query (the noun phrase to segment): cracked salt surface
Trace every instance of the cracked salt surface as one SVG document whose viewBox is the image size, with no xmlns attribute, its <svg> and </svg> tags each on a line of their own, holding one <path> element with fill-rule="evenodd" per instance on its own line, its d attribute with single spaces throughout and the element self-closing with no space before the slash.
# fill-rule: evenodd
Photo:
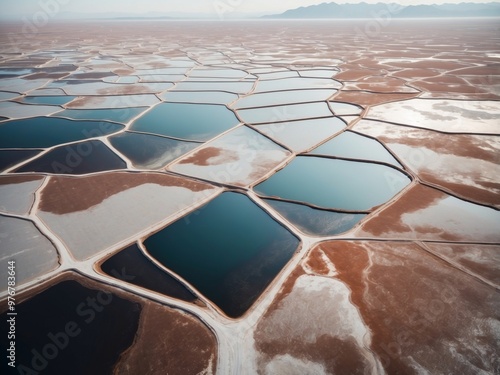
<svg viewBox="0 0 500 375">
<path fill-rule="evenodd" d="M 496 175 L 499 112 L 494 22 L 485 19 L 430 22 L 434 34 L 429 40 L 429 23 L 393 21 L 374 37 L 358 38 L 363 23 L 307 21 L 291 26 L 290 22 L 219 23 L 215 22 L 113 22 L 113 29 L 99 21 L 85 28 L 85 46 L 80 43 L 81 27 L 76 24 L 49 24 L 27 43 L 12 44 L 4 32 L 0 60 L 0 131 L 19 123 L 19 118 L 46 111 L 98 117 L 112 109 L 144 108 L 145 117 L 167 103 L 185 105 L 189 110 L 181 116 L 161 115 L 149 135 L 131 131 L 138 119 L 135 112 L 117 120 L 125 125 L 108 132 L 91 131 L 92 141 L 80 142 L 88 137 L 61 138 L 47 126 L 16 143 L 7 135 L 0 150 L 0 167 L 20 178 L 0 187 L 3 208 L 9 249 L 20 249 L 19 270 L 28 273 L 17 281 L 23 298 L 39 293 L 68 275 L 101 290 L 121 290 L 145 309 L 133 348 L 122 354 L 114 371 L 136 374 L 147 363 L 152 372 L 233 374 L 278 373 L 406 373 L 418 369 L 423 372 L 493 373 L 498 339 L 498 281 L 495 261 L 498 251 L 498 179 Z M 235 189 L 263 208 L 274 224 L 279 223 L 300 239 L 300 248 L 243 316 L 230 319 L 201 294 L 194 305 L 100 273 L 98 264 L 131 245 L 190 213 L 194 220 L 204 212 L 196 210 L 224 191 Z M 319 145 L 326 164 L 344 162 L 342 158 L 363 160 L 346 164 L 356 179 L 370 174 L 357 166 L 392 171 L 385 185 L 391 193 L 369 210 L 358 213 L 319 210 L 306 195 L 297 203 L 257 196 L 254 190 L 293 167 L 297 161 L 317 158 L 303 155 Z M 357 201 L 364 201 L 374 187 L 371 183 L 349 185 L 341 175 L 328 176 L 329 169 L 311 165 L 289 182 L 287 188 L 315 184 L 318 194 L 337 192 L 341 186 Z M 181 128 L 186 133 L 172 133 L 166 122 L 184 120 L 212 103 L 234 118 L 226 128 L 207 114 Z M 261 340 L 259 329 L 273 313 L 293 323 L 277 339 Z M 50 246 L 47 262 L 40 260 L 41 254 L 22 250 L 26 234 Z M 194 179 L 178 179 L 174 187 L 161 186 L 157 179 L 170 180 L 172 173 L 192 174 Z M 174 139 L 193 134 L 193 127 L 206 127 L 206 136 L 191 138 L 197 142 Z M 24 171 L 43 170 L 47 174 L 41 186 Z M 393 348 L 397 341 L 401 355 L 395 359 L 382 348 Z M 67 121 L 64 128 L 81 134 L 77 121 Z M 375 162 L 384 162 L 405 170 L 408 175 Z M 60 177 L 64 173 L 83 173 L 82 178 L 70 177 Z M 127 168 L 124 177 L 108 169 Z M 330 325 L 322 324 L 324 316 L 310 319 L 322 311 Z M 84 153 L 88 145 L 96 146 L 90 156 Z M 196 179 L 213 182 L 196 187 Z M 1 296 L 0 307 L 5 308 L 5 291 Z M 51 226 L 41 220 L 48 215 Z M 53 124 L 61 119 L 46 117 Z M 48 137 L 53 143 L 40 145 Z M 155 265 L 162 276 L 167 272 Z M 314 183 L 320 176 L 324 184 Z"/>
</svg>

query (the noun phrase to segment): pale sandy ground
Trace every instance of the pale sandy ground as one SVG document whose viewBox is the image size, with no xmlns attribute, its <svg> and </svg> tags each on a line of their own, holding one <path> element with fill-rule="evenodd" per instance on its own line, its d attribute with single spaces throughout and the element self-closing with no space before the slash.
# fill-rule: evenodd
<svg viewBox="0 0 500 375">
<path fill-rule="evenodd" d="M 128 156 L 116 150 L 103 134 L 92 135 L 126 163 L 128 171 L 104 171 L 80 176 L 24 173 L 18 179 L 7 176 L 34 159 L 20 159 L 5 167 L 0 178 L 0 202 L 2 251 L 1 266 L 18 253 L 18 268 L 26 267 L 17 287 L 23 300 L 65 278 L 99 289 L 109 290 L 144 306 L 135 342 L 116 364 L 115 374 L 132 374 L 147 367 L 150 374 L 371 374 L 418 373 L 491 374 L 500 372 L 500 305 L 498 276 L 500 184 L 498 177 L 500 113 L 500 39 L 497 20 L 439 21 L 366 21 L 268 22 L 126 22 L 49 24 L 37 33 L 20 34 L 21 25 L 1 24 L 0 69 L 34 71 L 0 78 L 0 116 L 10 119 L 49 115 L 65 108 L 114 108 L 145 107 L 152 112 L 161 100 L 226 105 L 243 123 L 155 170 L 136 168 Z M 230 319 L 201 294 L 199 304 L 183 302 L 116 279 L 99 271 L 99 264 L 113 254 L 205 204 L 226 189 L 242 191 L 301 240 L 300 249 L 252 307 L 239 319 Z M 300 155 L 331 139 L 346 129 L 378 140 L 413 182 L 380 206 L 349 232 L 333 237 L 311 237 L 303 234 L 263 201 L 252 188 Z M 27 95 L 74 95 L 79 97 L 64 106 L 30 105 L 8 101 Z M 240 143 L 239 134 L 255 134 L 256 140 Z M 370 161 L 365 152 L 349 159 Z M 124 124 L 129 131 L 134 118 Z"/>
</svg>

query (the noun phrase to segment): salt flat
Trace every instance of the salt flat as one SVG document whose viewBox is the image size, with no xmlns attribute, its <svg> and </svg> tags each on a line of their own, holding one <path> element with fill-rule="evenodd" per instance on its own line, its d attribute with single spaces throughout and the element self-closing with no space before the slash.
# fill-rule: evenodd
<svg viewBox="0 0 500 375">
<path fill-rule="evenodd" d="M 42 350 L 49 332 L 59 332 L 67 320 L 85 324 L 75 312 L 76 296 L 98 300 L 107 324 L 98 319 L 80 337 L 84 345 L 74 344 L 46 363 L 54 373 L 79 357 L 88 371 L 121 374 L 220 374 L 373 374 L 416 373 L 491 374 L 500 372 L 500 306 L 498 273 L 500 205 L 499 151 L 500 117 L 500 39 L 497 19 L 390 21 L 374 31 L 366 21 L 125 21 L 51 22 L 30 38 L 23 37 L 20 24 L 0 23 L 0 132 L 3 136 L 0 149 L 0 266 L 16 259 L 18 307 L 29 326 L 19 327 L 18 364 L 32 364 L 32 349 Z M 248 211 L 215 204 L 228 195 L 244 201 Z M 161 280 L 167 280 L 192 298 L 178 298 L 165 292 Z M 250 297 L 239 303 L 238 314 L 226 314 L 239 290 Z M 1 277 L 0 312 L 7 319 L 7 291 Z M 154 238 L 166 236 L 167 248 L 148 249 Z M 204 278 L 222 286 L 217 293 L 199 281 Z M 237 229 L 230 233 L 218 224 L 222 218 Z M 127 267 L 130 248 L 139 261 Z M 269 221 L 277 230 L 258 230 Z M 224 243 L 227 260 L 214 243 Z M 256 224 L 248 212 L 258 213 Z M 285 241 L 278 232 L 294 239 Z M 244 253 L 250 247 L 256 256 Z"/>
</svg>

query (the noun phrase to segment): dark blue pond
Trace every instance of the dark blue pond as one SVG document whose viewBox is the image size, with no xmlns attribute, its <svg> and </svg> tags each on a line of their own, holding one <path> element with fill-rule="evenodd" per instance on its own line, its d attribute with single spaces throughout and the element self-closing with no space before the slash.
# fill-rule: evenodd
<svg viewBox="0 0 500 375">
<path fill-rule="evenodd" d="M 15 165 L 36 155 L 43 150 L 0 150 L 0 171 L 5 170 Z"/>
<path fill-rule="evenodd" d="M 230 317 L 240 317 L 254 302 L 289 260 L 299 245 L 299 240 L 243 194 L 233 193 L 224 193 L 200 209 L 184 218 L 177 221 L 149 238 L 144 243 L 149 253 L 164 265 L 185 279 L 219 307 Z"/>
<path fill-rule="evenodd" d="M 0 148 L 41 148 L 49 147 L 63 143 L 71 142 L 111 134 L 123 129 L 125 127 L 115 123 L 100 121 L 74 121 L 66 119 L 46 117 L 35 117 L 26 119 L 9 121 L 0 124 Z"/>
<path fill-rule="evenodd" d="M 186 287 L 170 275 L 159 268 L 144 255 L 136 244 L 134 244 L 116 254 L 102 264 L 101 269 L 107 274 L 123 281 L 131 283 L 172 297 L 190 302 L 194 302 L 197 299 L 195 295 L 189 291 Z"/>
<path fill-rule="evenodd" d="M 142 307 L 138 303 L 125 299 L 118 295 L 90 288 L 72 280 L 60 282 L 20 304 L 16 298 L 16 356 L 16 370 L 4 365 L 4 374 L 111 374 L 120 357 L 134 342 L 139 325 Z M 3 353 L 7 352 L 8 340 L 1 340 L 0 347 Z M 5 329 L 9 318 L 4 312 L 0 317 Z M 91 280 L 85 280 L 87 286 Z"/>
<path fill-rule="evenodd" d="M 109 149 L 105 144 L 100 141 L 87 141 L 69 145 L 57 147 L 51 150 L 47 153 L 17 169 L 16 172 L 42 172 L 58 174 L 83 174 L 111 170 L 124 169 L 127 167 L 125 162 Z"/>
<path fill-rule="evenodd" d="M 130 159 L 135 166 L 139 168 L 156 169 L 161 168 L 173 160 L 199 146 L 199 143 L 181 141 L 158 136 L 129 132 L 125 132 L 111 137 L 109 139 L 112 145 L 124 155 Z"/>
<path fill-rule="evenodd" d="M 333 236 L 347 231 L 354 227 L 360 220 L 368 215 L 362 214 L 344 213 L 315 209 L 305 205 L 286 202 L 275 200 L 267 199 L 266 202 L 304 233 L 315 236 Z"/>
</svg>

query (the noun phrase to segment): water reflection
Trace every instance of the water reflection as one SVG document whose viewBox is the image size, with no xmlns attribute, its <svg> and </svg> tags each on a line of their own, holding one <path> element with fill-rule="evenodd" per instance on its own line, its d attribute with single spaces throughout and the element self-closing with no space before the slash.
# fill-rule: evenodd
<svg viewBox="0 0 500 375">
<path fill-rule="evenodd" d="M 196 296 L 191 293 L 188 289 L 177 280 L 161 269 L 143 255 L 136 243 L 121 251 L 103 263 L 101 267 L 103 271 L 109 275 L 119 279 L 166 295 L 175 298 L 190 302 L 196 301 Z"/>
<path fill-rule="evenodd" d="M 352 132 L 347 131 L 328 141 L 310 152 L 311 154 L 324 155 L 347 158 L 370 160 L 391 164 L 399 168 L 403 168 L 392 155 L 378 141 Z"/>
<path fill-rule="evenodd" d="M 188 281 L 230 316 L 237 317 L 243 314 L 254 302 L 291 257 L 299 244 L 296 238 L 244 195 L 236 193 L 224 193 L 199 210 L 176 222 L 147 239 L 145 245 L 150 254 L 167 267 Z"/>
<path fill-rule="evenodd" d="M 134 122 L 131 129 L 139 131 L 151 133 L 189 140 L 200 141 L 205 141 L 237 125 L 239 122 L 233 112 L 221 105 L 188 104 L 182 103 L 163 103 L 158 105 Z"/>
<path fill-rule="evenodd" d="M 199 146 L 198 143 L 180 141 L 163 137 L 145 134 L 141 134 L 132 132 L 125 132 L 109 138 L 111 144 L 124 155 L 129 158 L 136 167 L 151 169 L 159 169 L 184 154 Z"/>
<path fill-rule="evenodd" d="M 286 167 L 255 187 L 256 192 L 265 196 L 274 196 L 300 202 L 307 202 L 320 207 L 343 210 L 366 211 L 386 202 L 410 183 L 410 179 L 404 174 L 392 168 L 373 163 L 357 162 L 315 157 L 297 157 Z"/>
<path fill-rule="evenodd" d="M 63 105 L 68 103 L 74 99 L 74 96 L 27 96 L 19 99 L 18 101 L 22 103 L 28 104 L 51 105 Z"/>
<path fill-rule="evenodd" d="M 42 172 L 60 174 L 83 174 L 109 170 L 124 169 L 127 167 L 126 163 L 114 153 L 103 143 L 99 141 L 87 141 L 83 142 L 54 148 L 45 154 L 17 169 L 16 172 Z"/>
<path fill-rule="evenodd" d="M 112 109 L 67 109 L 57 113 L 53 116 L 64 117 L 73 119 L 110 121 L 123 123 L 127 123 L 131 120 L 136 117 L 143 112 L 147 110 L 147 108 L 116 108 Z"/>
<path fill-rule="evenodd" d="M 16 364 L 25 366 L 30 372 L 33 364 L 47 374 L 99 374 L 112 373 L 114 366 L 124 351 L 132 345 L 139 326 L 141 311 L 140 305 L 110 293 L 88 288 L 75 281 L 71 280 L 61 282 L 26 301 L 16 305 L 16 313 L 24 317 L 22 324 L 16 324 Z M 5 312 L 0 316 L 3 322 L 10 318 Z"/>
<path fill-rule="evenodd" d="M 0 171 L 3 171 L 23 161 L 31 158 L 40 153 L 43 150 L 0 150 Z"/>
<path fill-rule="evenodd" d="M 293 203 L 276 200 L 267 199 L 266 202 L 293 224 L 295 226 L 305 233 L 314 236 L 333 236 L 347 231 L 354 227 L 360 220 L 367 216 L 366 214 L 360 214 L 344 213 L 315 209 L 302 204 Z"/>
<path fill-rule="evenodd" d="M 0 148 L 30 148 L 49 147 L 60 144 L 70 142 L 111 134 L 123 129 L 123 126 L 115 123 L 100 121 L 73 121 L 68 119 L 41 117 L 35 117 L 33 118 L 9 121 L 0 124 Z"/>
</svg>

